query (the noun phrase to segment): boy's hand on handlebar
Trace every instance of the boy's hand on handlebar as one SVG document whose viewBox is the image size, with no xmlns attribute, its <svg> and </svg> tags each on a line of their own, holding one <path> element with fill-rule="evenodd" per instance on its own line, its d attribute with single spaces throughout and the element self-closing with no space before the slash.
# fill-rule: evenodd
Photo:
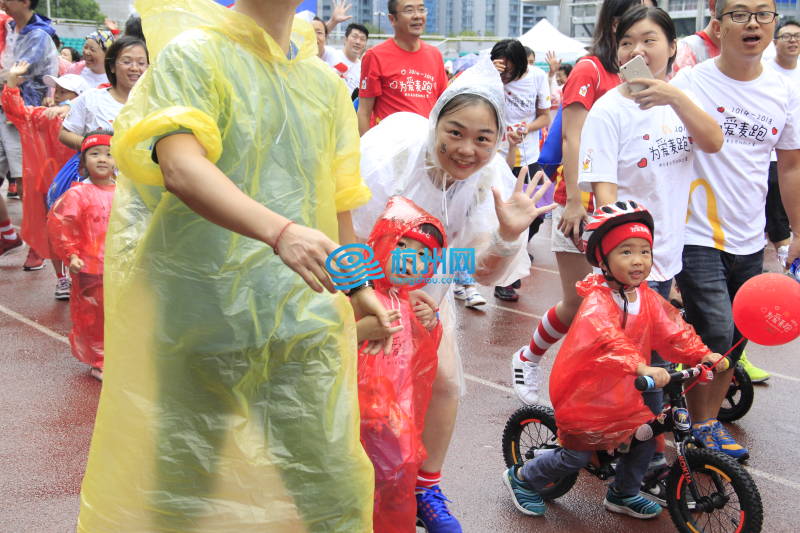
<svg viewBox="0 0 800 533">
<path fill-rule="evenodd" d="M 665 368 L 648 366 L 642 363 L 640 363 L 637 369 L 637 376 L 650 376 L 654 381 L 655 387 L 660 388 L 668 385 L 670 381 L 670 377 L 669 373 Z"/>
<path fill-rule="evenodd" d="M 700 362 L 705 363 L 715 364 L 718 360 L 723 358 L 722 354 L 716 353 L 705 355 Z M 721 362 L 714 368 L 715 372 L 720 373 L 725 371 L 730 368 L 730 364 L 729 359 L 725 358 L 727 360 Z"/>
</svg>

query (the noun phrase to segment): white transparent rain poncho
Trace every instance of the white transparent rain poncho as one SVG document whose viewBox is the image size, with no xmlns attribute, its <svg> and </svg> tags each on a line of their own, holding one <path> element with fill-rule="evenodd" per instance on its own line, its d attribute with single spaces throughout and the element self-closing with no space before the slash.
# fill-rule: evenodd
<svg viewBox="0 0 800 533">
<path fill-rule="evenodd" d="M 454 181 L 446 175 L 439 162 L 435 148 L 435 131 L 441 109 L 452 99 L 461 94 L 478 95 L 490 103 L 498 119 L 497 146 L 504 130 L 504 97 L 502 80 L 487 55 L 483 55 L 476 65 L 467 70 L 452 83 L 439 98 L 428 119 L 412 113 L 398 113 L 388 116 L 361 138 L 361 175 L 372 193 L 372 198 L 367 204 L 353 211 L 353 224 L 358 237 L 365 241 L 390 197 L 398 195 L 408 198 L 440 220 L 445 227 L 450 248 L 473 248 L 475 252 L 475 281 L 485 286 L 506 285 L 529 275 L 530 261 L 526 251 L 527 229 L 512 244 L 501 240 L 497 232 L 499 226 L 491 187 L 497 188 L 505 200 L 513 191 L 516 179 L 504 159 L 496 153 L 488 163 L 466 179 Z M 441 305 L 440 314 L 444 329 L 440 350 L 456 352 L 453 334 L 455 324 L 451 288 L 453 275 L 448 264 L 447 271 L 434 277 L 425 290 Z M 460 364 L 456 364 L 455 373 L 460 374 Z"/>
</svg>

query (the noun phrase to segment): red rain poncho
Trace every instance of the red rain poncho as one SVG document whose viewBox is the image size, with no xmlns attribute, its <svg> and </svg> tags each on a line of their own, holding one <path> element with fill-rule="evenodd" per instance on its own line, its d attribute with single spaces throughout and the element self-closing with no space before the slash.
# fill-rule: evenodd
<svg viewBox="0 0 800 533">
<path fill-rule="evenodd" d="M 638 426 L 654 417 L 644 403 L 641 394 L 633 387 L 639 362 L 649 365 L 651 351 L 656 350 L 665 360 L 692 365 L 697 364 L 703 356 L 711 353 L 691 326 L 682 319 L 678 310 L 645 284 L 639 287 L 640 309 L 637 315 L 629 315 L 625 329 L 621 328 L 623 313 L 601 275 L 593 274 L 577 284 L 577 291 L 583 301 L 553 365 L 549 387 L 558 427 L 558 437 L 563 447 L 578 450 L 606 450 L 615 448 L 629 439 Z"/>
<path fill-rule="evenodd" d="M 46 258 L 51 257 L 47 234 L 47 209 L 45 199 L 48 189 L 54 177 L 62 166 L 75 152 L 58 141 L 58 137 L 62 122 L 62 118 L 47 118 L 44 113 L 47 108 L 43 107 L 25 106 L 18 88 L 12 88 L 5 86 L 2 91 L 2 108 L 7 118 L 19 131 L 22 148 L 24 189 L 23 202 L 23 217 L 21 227 L 22 239 L 40 256 Z"/>
<path fill-rule="evenodd" d="M 424 421 L 438 364 L 437 351 L 441 336 L 441 323 L 429 332 L 417 319 L 408 298 L 408 291 L 415 286 L 392 286 L 386 277 L 375 281 L 376 294 L 386 308 L 399 309 L 402 314 L 401 321 L 404 329 L 394 336 L 391 355 L 369 355 L 360 350 L 358 361 L 358 381 L 361 418 L 361 441 L 374 466 L 375 477 L 374 532 L 379 533 L 411 533 L 415 532 L 416 502 L 414 491 L 417 473 L 426 456 L 422 440 Z M 389 201 L 384 212 L 376 223 L 367 242 L 374 249 L 375 257 L 382 267 L 391 261 L 391 252 L 405 233 L 425 223 L 433 224 L 445 236 L 441 222 L 404 197 L 393 197 Z"/>
<path fill-rule="evenodd" d="M 93 367 L 102 368 L 104 359 L 103 340 L 103 265 L 106 235 L 115 186 L 99 186 L 89 183 L 79 183 L 70 188 L 56 203 L 49 214 L 47 227 L 53 250 L 65 264 L 69 264 L 71 255 L 75 254 L 85 262 L 80 273 L 71 274 L 72 282 L 70 305 L 72 324 L 70 339 L 73 356 Z"/>
</svg>

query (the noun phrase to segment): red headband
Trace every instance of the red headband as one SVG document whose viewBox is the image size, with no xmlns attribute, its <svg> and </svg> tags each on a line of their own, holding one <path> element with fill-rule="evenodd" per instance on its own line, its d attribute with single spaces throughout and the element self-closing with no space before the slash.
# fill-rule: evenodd
<svg viewBox="0 0 800 533">
<path fill-rule="evenodd" d="M 441 248 L 441 244 L 440 244 L 435 237 L 427 233 L 422 232 L 418 228 L 414 228 L 404 233 L 403 237 L 410 238 L 416 240 L 420 242 L 425 246 L 430 249 Z"/>
<path fill-rule="evenodd" d="M 92 135 L 84 139 L 81 145 L 81 153 L 93 147 L 98 146 L 110 146 L 112 135 L 104 135 Z"/>
<path fill-rule="evenodd" d="M 621 225 L 614 228 L 608 232 L 601 242 L 602 253 L 607 256 L 612 251 L 621 243 L 627 239 L 632 238 L 642 238 L 649 242 L 652 247 L 653 242 L 653 238 L 649 228 L 644 224 L 636 222 Z M 599 247 L 596 252 L 598 263 L 602 262 Z"/>
</svg>

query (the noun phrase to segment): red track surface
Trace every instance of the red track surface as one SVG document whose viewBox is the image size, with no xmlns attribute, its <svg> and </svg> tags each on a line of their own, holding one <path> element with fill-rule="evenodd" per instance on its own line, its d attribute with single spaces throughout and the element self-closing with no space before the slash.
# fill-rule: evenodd
<svg viewBox="0 0 800 533">
<path fill-rule="evenodd" d="M 70 329 L 68 303 L 54 301 L 55 278 L 51 266 L 39 272 L 22 272 L 25 251 L 19 249 L 0 257 L 0 352 L 3 368 L 0 390 L 0 428 L 1 440 L 0 533 L 58 533 L 74 531 L 77 516 L 79 489 L 88 450 L 100 386 L 70 354 L 67 338 Z M 495 300 L 487 287 L 481 291 L 490 303 L 484 311 L 460 310 L 459 339 L 467 377 L 467 394 L 462 401 L 456 433 L 444 473 L 443 489 L 452 500 L 451 509 L 461 519 L 465 532 L 572 532 L 591 531 L 618 532 L 669 532 L 675 530 L 665 511 L 658 519 L 646 522 L 607 513 L 602 506 L 604 483 L 584 473 L 572 491 L 549 506 L 545 518 L 523 517 L 512 505 L 500 478 L 503 467 L 500 438 L 506 419 L 520 405 L 510 387 L 510 353 L 529 340 L 530 331 L 542 313 L 560 298 L 560 287 L 549 245 L 549 222 L 535 238 L 536 264 L 531 277 L 524 280 L 519 303 L 507 304 Z M 796 475 L 800 450 L 800 426 L 795 403 L 800 395 L 800 359 L 795 355 L 800 341 L 778 347 L 749 346 L 748 355 L 752 361 L 774 373 L 767 385 L 757 386 L 755 406 L 731 431 L 752 452 L 748 467 L 761 492 L 765 510 L 764 533 L 795 532 L 800 521 L 800 477 Z M 8 203 L 15 222 L 19 222 L 20 202 Z M 555 350 L 547 355 L 546 367 L 548 372 Z M 775 266 L 772 254 L 768 265 Z"/>
</svg>

